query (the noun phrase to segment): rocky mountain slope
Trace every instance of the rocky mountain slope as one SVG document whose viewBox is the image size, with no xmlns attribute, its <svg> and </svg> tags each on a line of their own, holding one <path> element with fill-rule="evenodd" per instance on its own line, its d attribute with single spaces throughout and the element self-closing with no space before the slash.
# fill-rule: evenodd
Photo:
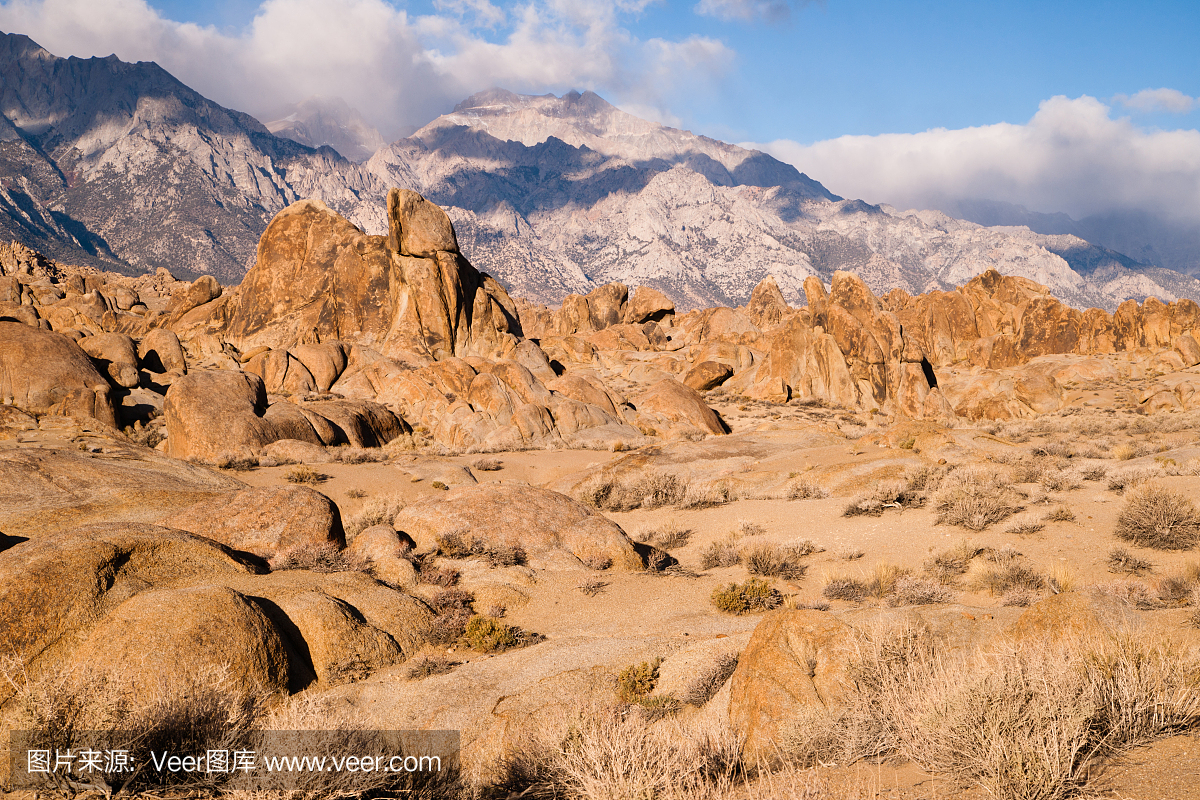
<svg viewBox="0 0 1200 800">
<path fill-rule="evenodd" d="M 225 284 L 238 282 L 253 263 L 255 243 L 274 213 L 301 197 L 317 198 L 369 234 L 386 233 L 385 196 L 392 187 L 414 189 L 445 208 L 455 224 L 463 251 L 516 295 L 552 304 L 611 282 L 654 287 L 682 309 L 746 303 L 754 286 L 771 274 L 788 302 L 801 304 L 804 279 L 815 275 L 827 284 L 836 270 L 854 271 L 877 293 L 896 287 L 913 293 L 953 288 L 989 268 L 1035 280 L 1074 306 L 1114 309 L 1122 299 L 1200 297 L 1200 283 L 1169 271 L 1147 269 L 1136 261 L 1069 235 L 1040 235 L 1023 228 L 987 228 L 936 212 L 906 212 L 839 198 L 816 181 L 767 155 L 635 118 L 591 93 L 533 97 L 492 90 L 474 96 L 409 137 L 379 149 L 363 163 L 348 161 L 328 146 L 315 150 L 299 142 L 339 144 L 359 159 L 378 142 L 353 124 L 353 111 L 312 103 L 271 124 L 278 137 L 253 118 L 208 101 L 151 63 L 55 57 L 21 34 L 0 36 L 0 233 L 58 259 L 138 274 L 164 266 L 178 276 L 212 275 Z"/>
</svg>

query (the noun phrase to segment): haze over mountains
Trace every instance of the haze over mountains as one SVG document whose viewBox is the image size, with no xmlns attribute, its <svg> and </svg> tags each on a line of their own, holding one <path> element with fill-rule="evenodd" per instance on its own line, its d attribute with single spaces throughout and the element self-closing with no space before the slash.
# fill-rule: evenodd
<svg viewBox="0 0 1200 800">
<path fill-rule="evenodd" d="M 335 101 L 308 101 L 268 125 L 206 100 L 152 63 L 127 64 L 115 59 L 58 59 L 19 34 L 0 35 L 0 161 L 0 236 L 15 238 L 60 260 L 101 264 L 110 269 L 139 272 L 162 266 L 183 277 L 207 272 L 225 283 L 237 282 L 253 260 L 258 238 L 273 214 L 300 197 L 317 197 L 369 233 L 385 233 L 384 197 L 391 186 L 415 189 L 448 210 L 471 262 L 505 282 L 515 294 L 548 303 L 614 280 L 660 288 L 682 308 L 743 303 L 764 275 L 774 275 L 788 300 L 799 304 L 802 279 L 815 274 L 827 282 L 835 269 L 855 270 L 877 293 L 897 286 L 914 293 L 961 284 L 987 268 L 1033 278 L 1073 305 L 1112 308 L 1125 297 L 1200 297 L 1200 283 L 1068 234 L 1036 234 L 1025 228 L 988 228 L 935 211 L 906 212 L 838 197 L 815 180 L 766 154 L 652 123 L 622 112 L 593 93 L 530 97 L 495 89 L 472 96 L 407 138 L 385 146 L 353 110 Z"/>
</svg>

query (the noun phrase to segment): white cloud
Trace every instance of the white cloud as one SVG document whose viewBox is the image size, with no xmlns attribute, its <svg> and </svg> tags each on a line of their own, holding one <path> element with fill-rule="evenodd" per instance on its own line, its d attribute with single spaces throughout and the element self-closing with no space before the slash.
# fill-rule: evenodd
<svg viewBox="0 0 1200 800">
<path fill-rule="evenodd" d="M 1188 113 L 1200 105 L 1197 99 L 1189 96 L 1175 89 L 1165 88 L 1157 89 L 1144 89 L 1131 96 L 1123 94 L 1119 94 L 1113 97 L 1114 102 L 1136 111 L 1143 112 L 1151 112 L 1164 111 L 1174 113 Z"/>
<path fill-rule="evenodd" d="M 752 21 L 761 20 L 771 23 L 785 22 L 790 19 L 793 5 L 807 5 L 807 0 L 701 0 L 693 9 L 698 14 L 726 20 Z"/>
<path fill-rule="evenodd" d="M 243 32 L 229 33 L 165 18 L 142 0 L 0 0 L 0 30 L 27 34 L 56 55 L 103 56 L 114 53 L 125 61 L 154 60 L 188 85 L 215 101 L 265 118 L 286 105 L 314 95 L 341 96 L 389 138 L 405 124 L 423 124 L 469 94 L 495 85 L 518 91 L 602 90 L 617 102 L 641 104 L 664 114 L 671 90 L 719 79 L 733 55 L 717 41 L 695 38 L 674 42 L 638 40 L 623 24 L 624 18 L 641 12 L 653 0 L 533 0 L 503 8 L 489 0 L 437 0 L 436 15 L 413 17 L 385 0 L 263 0 L 251 24 Z"/>
<path fill-rule="evenodd" d="M 1035 116 L 1025 125 L 1004 123 L 956 130 L 936 129 L 916 134 L 890 134 L 875 136 L 846 136 L 809 145 L 786 140 L 756 146 L 796 166 L 838 194 L 908 208 L 929 208 L 958 199 L 983 198 L 1020 204 L 1041 212 L 1066 212 L 1076 217 L 1118 209 L 1140 209 L 1174 218 L 1200 219 L 1200 130 L 1141 130 L 1127 118 L 1113 118 L 1110 107 L 1088 95 L 1075 99 L 1058 96 L 1042 102 Z"/>
</svg>

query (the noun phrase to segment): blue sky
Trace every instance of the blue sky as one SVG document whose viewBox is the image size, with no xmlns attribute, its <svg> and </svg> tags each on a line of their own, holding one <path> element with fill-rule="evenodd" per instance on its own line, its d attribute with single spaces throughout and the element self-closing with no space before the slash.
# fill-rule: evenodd
<svg viewBox="0 0 1200 800">
<path fill-rule="evenodd" d="M 792 3 L 787 0 L 423 0 L 209 0 L 0 0 L 0 29 L 27 33 L 56 54 L 156 61 L 211 99 L 264 118 L 310 95 L 341 95 L 389 137 L 444 112 L 469 93 L 494 85 L 536 94 L 590 88 L 633 113 L 726 140 L 756 145 L 792 162 L 840 194 L 904 206 L 929 204 L 946 197 L 990 197 L 1075 216 L 1123 206 L 1200 216 L 1200 63 L 1200 2 L 1020 2 L 837 0 Z"/>
<path fill-rule="evenodd" d="M 936 127 L 954 128 L 1029 120 L 1041 101 L 1056 95 L 1108 97 L 1168 86 L 1192 97 L 1200 93 L 1200 2 L 985 2 L 829 0 L 822 3 L 781 4 L 787 13 L 733 20 L 696 12 L 696 2 L 657 2 L 620 16 L 620 24 L 638 39 L 682 40 L 696 35 L 722 41 L 734 54 L 723 75 L 705 93 L 667 97 L 664 109 L 686 127 L 730 139 L 765 141 L 782 138 L 808 143 L 848 134 L 913 133 Z M 253 0 L 158 0 L 150 4 L 170 18 L 210 25 L 234 34 L 249 25 L 261 5 Z M 1198 127 L 1200 108 L 1187 115 L 1137 114 L 1141 124 L 1164 127 Z M 438 15 L 434 2 L 394 3 L 412 15 Z M 512 27 L 501 25 L 479 31 L 487 39 L 502 43 Z M 598 84 L 591 87 L 620 103 L 623 87 Z M 500 4 L 507 12 L 517 5 Z"/>
</svg>

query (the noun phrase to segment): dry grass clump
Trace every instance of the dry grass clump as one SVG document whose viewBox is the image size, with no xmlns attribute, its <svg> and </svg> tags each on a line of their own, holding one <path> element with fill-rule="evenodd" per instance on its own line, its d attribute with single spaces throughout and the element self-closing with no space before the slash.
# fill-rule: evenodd
<svg viewBox="0 0 1200 800">
<path fill-rule="evenodd" d="M 657 685 L 662 658 L 657 658 L 651 661 L 646 661 L 624 668 L 617 677 L 616 686 L 617 695 L 623 702 L 631 703 L 650 694 Z"/>
<path fill-rule="evenodd" d="M 388 453 L 378 448 L 366 448 L 347 445 L 333 449 L 333 453 L 336 459 L 342 463 L 352 465 L 366 463 L 375 463 L 387 461 L 389 457 Z"/>
<path fill-rule="evenodd" d="M 902 509 L 907 506 L 918 506 L 924 503 L 923 496 L 908 493 L 908 485 L 904 480 L 881 481 L 866 493 L 855 496 L 844 508 L 842 515 L 848 517 L 864 515 L 871 516 L 880 516 L 886 508 Z"/>
<path fill-rule="evenodd" d="M 991 594 L 1006 594 L 1014 590 L 1040 591 L 1046 587 L 1046 578 L 1024 562 L 1022 555 L 1011 548 L 1005 547 L 1000 550 L 987 552 L 985 556 L 992 566 L 986 568 L 974 576 L 971 582 L 973 587 L 978 590 L 986 590 Z"/>
<path fill-rule="evenodd" d="M 237 471 L 249 471 L 259 467 L 259 462 L 258 458 L 232 452 L 222 452 L 215 457 L 212 465 L 222 469 L 227 469 Z"/>
<path fill-rule="evenodd" d="M 374 497 L 365 503 L 360 511 L 348 519 L 345 524 L 346 535 L 351 539 L 365 529 L 378 525 L 392 525 L 394 519 L 406 505 L 406 501 L 396 496 Z"/>
<path fill-rule="evenodd" d="M 1079 471 L 1080 476 L 1083 480 L 1094 481 L 1099 481 L 1104 479 L 1107 475 L 1108 471 L 1107 466 L 1101 463 L 1093 463 L 1080 466 Z"/>
<path fill-rule="evenodd" d="M 1115 535 L 1119 538 L 1137 545 L 1166 550 L 1180 550 L 1193 548 L 1200 537 L 1200 513 L 1186 496 L 1155 483 L 1147 483 L 1130 492 L 1118 516 Z"/>
<path fill-rule="evenodd" d="M 444 588 L 449 588 L 457 585 L 461 575 L 457 569 L 437 564 L 435 559 L 430 553 L 412 560 L 417 570 L 418 582 Z"/>
<path fill-rule="evenodd" d="M 938 524 L 951 524 L 977 531 L 983 530 L 1021 510 L 1020 499 L 1012 487 L 1012 482 L 1003 472 L 994 469 L 967 467 L 953 471 L 943 480 L 934 497 Z"/>
<path fill-rule="evenodd" d="M 609 582 L 601 580 L 598 578 L 588 578 L 576 587 L 587 597 L 594 597 L 605 590 L 609 586 Z"/>
<path fill-rule="evenodd" d="M 1200 585 L 1200 565 L 1194 562 L 1185 566 L 1181 571 L 1160 578 L 1155 584 L 1155 593 L 1162 604 L 1169 606 L 1184 606 L 1192 602 L 1195 591 Z"/>
<path fill-rule="evenodd" d="M 854 546 L 848 545 L 843 545 L 836 548 L 833 555 L 837 560 L 848 561 L 852 561 L 861 558 L 865 555 L 864 551 Z"/>
<path fill-rule="evenodd" d="M 459 663 L 442 654 L 422 654 L 409 661 L 405 674 L 409 680 L 419 680 L 431 676 L 449 673 Z"/>
<path fill-rule="evenodd" d="M 701 568 L 706 570 L 716 568 L 733 566 L 739 563 L 740 555 L 740 550 L 735 536 L 731 535 L 723 539 L 712 542 L 701 551 Z"/>
<path fill-rule="evenodd" d="M 829 490 L 810 478 L 802 477 L 788 482 L 785 492 L 786 500 L 824 499 L 830 495 Z"/>
<path fill-rule="evenodd" d="M 363 490 L 358 488 L 353 488 L 346 490 L 345 495 L 352 499 L 360 499 L 366 497 L 367 493 Z"/>
<path fill-rule="evenodd" d="M 737 536 L 761 536 L 766 534 L 766 530 L 764 526 L 752 520 L 740 518 L 737 520 L 735 532 Z"/>
<path fill-rule="evenodd" d="M 328 480 L 329 476 L 319 472 L 306 465 L 302 465 L 294 467 L 288 471 L 285 477 L 288 482 L 300 484 L 318 485 L 326 480 Z"/>
<path fill-rule="evenodd" d="M 1072 522 L 1076 520 L 1076 516 L 1072 509 L 1068 506 L 1060 504 L 1043 516 L 1042 520 L 1046 522 Z"/>
<path fill-rule="evenodd" d="M 800 549 L 767 542 L 762 542 L 745 547 L 739 552 L 738 559 L 752 574 L 789 580 L 798 580 L 804 576 L 808 566 L 800 561 L 807 553 Z"/>
<path fill-rule="evenodd" d="M 707 483 L 691 482 L 687 485 L 687 490 L 679 504 L 683 508 L 693 509 L 714 507 L 732 502 L 737 499 L 734 491 L 727 481 L 716 481 Z"/>
<path fill-rule="evenodd" d="M 1107 489 L 1121 493 L 1159 476 L 1160 472 L 1157 468 L 1145 466 L 1139 467 L 1128 467 L 1120 469 L 1108 474 Z"/>
<path fill-rule="evenodd" d="M 450 588 L 437 593 L 428 601 L 435 614 L 428 636 L 429 641 L 434 644 L 447 645 L 455 642 L 463 636 L 467 625 L 473 614 L 475 597 L 472 593 L 460 589 Z"/>
<path fill-rule="evenodd" d="M 1139 609 L 1151 609 L 1159 607 L 1159 598 L 1143 581 L 1129 579 L 1119 579 L 1094 586 L 1095 591 Z"/>
<path fill-rule="evenodd" d="M 954 583 L 969 570 L 972 560 L 984 550 L 964 539 L 954 547 L 936 554 L 927 559 L 923 565 L 923 571 L 943 584 L 949 585 Z"/>
<path fill-rule="evenodd" d="M 782 602 L 782 595 L 767 582 L 759 578 L 752 578 L 741 584 L 733 583 L 714 589 L 710 600 L 718 610 L 737 615 L 769 610 L 778 607 Z"/>
<path fill-rule="evenodd" d="M 726 728 L 689 728 L 676 719 L 656 720 L 655 715 L 626 713 L 629 705 L 585 710 L 561 725 L 543 726 L 512 750 L 507 763 L 508 777 L 500 789 L 500 797 L 561 798 L 565 800 L 732 800 L 745 795 L 750 772 L 742 762 L 740 740 Z M 792 795 L 795 800 L 816 800 L 818 795 L 801 789 Z"/>
<path fill-rule="evenodd" d="M 687 687 L 680 698 L 681 702 L 698 707 L 703 706 L 717 694 L 734 672 L 738 663 L 738 655 L 734 653 L 721 654 L 710 667 L 699 674 Z"/>
<path fill-rule="evenodd" d="M 1005 529 L 1006 533 L 1017 535 L 1031 535 L 1042 531 L 1045 527 L 1044 523 L 1031 520 L 1024 520 L 1015 522 Z"/>
<path fill-rule="evenodd" d="M 1084 479 L 1080 470 L 1072 469 L 1065 469 L 1046 473 L 1040 482 L 1047 491 L 1069 491 L 1082 488 Z"/>
<path fill-rule="evenodd" d="M 661 470 L 651 469 L 640 473 L 620 475 L 597 473 L 582 484 L 577 491 L 577 499 L 600 510 L 623 511 L 639 508 L 651 509 L 671 505 L 682 505 L 692 485 L 690 481 L 675 474 Z"/>
<path fill-rule="evenodd" d="M 271 562 L 271 568 L 276 571 L 291 570 L 307 570 L 320 573 L 349 572 L 357 571 L 366 573 L 370 568 L 370 564 L 334 543 L 329 542 L 320 544 L 305 544 L 294 547 L 276 556 Z"/>
<path fill-rule="evenodd" d="M 1153 571 L 1153 565 L 1148 561 L 1135 556 L 1124 547 L 1117 547 L 1110 550 L 1107 560 L 1108 571 L 1113 573 L 1122 574 L 1140 575 L 1147 574 Z"/>
<path fill-rule="evenodd" d="M 635 539 L 640 542 L 668 551 L 686 546 L 690 540 L 692 531 L 673 521 L 669 521 L 658 526 L 641 530 L 636 534 Z"/>
<path fill-rule="evenodd" d="M 446 558 L 459 559 L 480 558 L 487 561 L 489 566 L 496 567 L 523 565 L 527 560 L 527 552 L 520 546 L 487 541 L 464 530 L 452 530 L 436 538 L 439 554 Z"/>
<path fill-rule="evenodd" d="M 948 602 L 952 599 L 953 595 L 940 581 L 911 575 L 903 575 L 896 579 L 886 599 L 888 605 L 893 606 L 924 605 Z"/>
<path fill-rule="evenodd" d="M 823 596 L 828 599 L 855 602 L 862 600 L 867 594 L 867 588 L 864 582 L 846 575 L 837 575 L 828 578 L 822 592 Z"/>
<path fill-rule="evenodd" d="M 477 471 L 500 471 L 503 467 L 502 462 L 498 459 L 490 457 L 481 457 L 472 462 L 471 467 Z"/>
<path fill-rule="evenodd" d="M 783 750 L 804 763 L 849 763 L 864 757 L 894 757 L 908 759 L 924 770 L 979 787 L 998 800 L 1064 800 L 1085 790 L 1094 772 L 1092 761 L 1153 738 L 1196 728 L 1200 723 L 1200 693 L 1196 692 L 1200 665 L 1167 643 L 1120 635 L 1101 642 L 1031 641 L 1005 648 L 951 653 L 927 633 L 900 626 L 861 635 L 857 655 L 847 669 L 851 691 L 840 710 L 816 708 L 794 721 L 783 737 Z"/>
</svg>

